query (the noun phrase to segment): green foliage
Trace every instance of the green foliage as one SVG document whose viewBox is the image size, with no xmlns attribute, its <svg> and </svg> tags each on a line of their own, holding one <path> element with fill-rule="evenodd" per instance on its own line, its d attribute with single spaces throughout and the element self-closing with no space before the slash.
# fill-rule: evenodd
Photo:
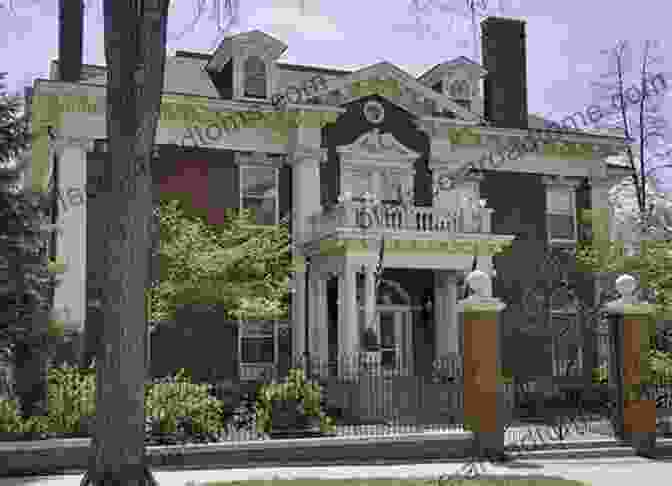
<svg viewBox="0 0 672 486">
<path fill-rule="evenodd" d="M 280 401 L 294 400 L 300 403 L 301 410 L 307 416 L 319 417 L 321 431 L 325 433 L 332 432 L 335 428 L 332 418 L 327 416 L 321 409 L 321 387 L 316 383 L 306 382 L 304 371 L 300 369 L 290 369 L 286 380 L 282 383 L 274 383 L 262 385 L 257 395 L 256 408 L 256 422 L 258 431 L 262 433 L 269 433 L 272 429 L 272 414 L 273 402 Z"/>
<path fill-rule="evenodd" d="M 608 368 L 605 366 L 601 366 L 592 370 L 592 383 L 598 384 L 608 382 Z"/>
<path fill-rule="evenodd" d="M 22 431 L 22 426 L 23 420 L 18 410 L 18 406 L 15 400 L 0 400 L 0 432 L 10 432 L 17 433 Z"/>
<path fill-rule="evenodd" d="M 651 349 L 648 356 L 651 374 L 651 381 L 656 384 L 672 384 L 672 353 L 667 353 L 652 349 Z"/>
<path fill-rule="evenodd" d="M 208 224 L 202 216 L 187 213 L 184 204 L 176 200 L 161 202 L 159 209 L 160 243 L 158 252 L 160 263 L 160 278 L 150 290 L 151 308 L 151 321 L 156 322 L 173 319 L 177 308 L 184 305 L 197 304 L 218 305 L 225 309 L 224 319 L 271 319 L 284 318 L 287 314 L 288 296 L 287 279 L 291 268 L 291 258 L 289 250 L 289 235 L 285 225 L 261 228 L 252 224 L 253 219 L 248 211 L 228 211 L 223 224 L 215 225 Z"/>
<path fill-rule="evenodd" d="M 30 417 L 24 420 L 19 411 L 19 407 L 16 400 L 0 399 L 0 433 L 29 434 L 36 434 L 41 435 L 46 433 L 49 427 L 47 418 L 42 416 L 38 417 Z"/>
<path fill-rule="evenodd" d="M 90 426 L 95 415 L 95 369 L 92 367 L 85 369 L 64 365 L 49 369 L 48 402 L 48 409 L 49 431 L 53 433 L 64 434 L 87 435 L 90 431 Z"/>
<path fill-rule="evenodd" d="M 222 430 L 223 418 L 223 403 L 209 395 L 209 385 L 193 384 L 182 369 L 180 370 L 175 377 L 158 380 L 146 386 L 145 401 L 148 439 L 164 443 L 217 441 Z M 49 370 L 49 414 L 45 417 L 31 417 L 25 420 L 19 415 L 17 403 L 11 400 L 0 400 L 0 432 L 33 433 L 48 433 L 54 436 L 73 435 L 86 436 L 91 434 L 91 429 L 95 416 L 95 367 L 84 369 L 64 365 Z"/>
<path fill-rule="evenodd" d="M 641 287 L 653 290 L 655 294 L 657 315 L 655 320 L 664 319 L 672 309 L 672 241 L 657 240 L 655 241 L 642 241 L 639 253 L 632 255 L 627 255 L 623 249 L 623 245 L 619 242 L 610 242 L 595 244 L 589 242 L 580 244 L 577 253 L 577 259 L 585 269 L 595 272 L 613 272 L 617 274 L 631 274 L 637 278 Z"/>
<path fill-rule="evenodd" d="M 166 378 L 147 386 L 145 398 L 147 421 L 147 430 L 150 435 L 171 435 L 171 441 L 200 441 L 205 442 L 217 440 L 222 429 L 223 409 L 223 403 L 209 395 L 209 385 L 196 384 L 192 383 L 182 368 L 174 378 Z"/>
<path fill-rule="evenodd" d="M 5 163 L 15 158 L 22 152 L 27 149 L 30 141 L 27 118 L 24 114 L 20 114 L 22 107 L 22 101 L 19 97 L 7 95 L 4 80 L 7 73 L 0 71 L 0 163 Z"/>
</svg>

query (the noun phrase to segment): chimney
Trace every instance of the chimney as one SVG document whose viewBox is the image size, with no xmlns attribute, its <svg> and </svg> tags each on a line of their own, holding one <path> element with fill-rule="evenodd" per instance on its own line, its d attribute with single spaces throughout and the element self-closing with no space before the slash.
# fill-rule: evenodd
<svg viewBox="0 0 672 486">
<path fill-rule="evenodd" d="M 495 17 L 488 17 L 481 23 L 482 33 L 482 46 L 483 64 L 487 72 L 484 82 L 484 112 L 486 119 L 492 122 L 496 127 L 527 129 L 528 124 L 525 21 Z"/>
<path fill-rule="evenodd" d="M 73 82 L 80 81 L 82 70 L 83 40 L 83 0 L 59 0 L 59 52 L 58 79 L 62 81 Z"/>
</svg>

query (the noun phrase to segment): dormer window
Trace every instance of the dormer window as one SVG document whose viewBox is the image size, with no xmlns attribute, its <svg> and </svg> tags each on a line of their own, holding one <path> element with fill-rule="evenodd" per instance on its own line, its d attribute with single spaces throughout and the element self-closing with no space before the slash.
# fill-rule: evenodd
<svg viewBox="0 0 672 486">
<path fill-rule="evenodd" d="M 466 109 L 469 110 L 471 106 L 471 89 L 468 81 L 463 79 L 454 81 L 450 84 L 448 92 L 449 96 L 457 103 Z"/>
<path fill-rule="evenodd" d="M 266 64 L 260 57 L 254 56 L 250 56 L 245 60 L 243 69 L 244 73 L 244 96 L 251 98 L 267 98 L 267 85 Z"/>
<path fill-rule="evenodd" d="M 456 99 L 469 99 L 469 83 L 465 80 L 459 80 L 454 82 L 450 86 L 450 96 Z"/>
</svg>

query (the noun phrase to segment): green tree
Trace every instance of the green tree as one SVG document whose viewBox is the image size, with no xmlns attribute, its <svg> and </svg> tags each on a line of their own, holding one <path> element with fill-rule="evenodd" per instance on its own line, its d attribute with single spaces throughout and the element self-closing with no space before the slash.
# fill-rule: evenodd
<svg viewBox="0 0 672 486">
<path fill-rule="evenodd" d="M 24 416 L 46 414 L 47 383 L 46 377 L 49 349 L 52 341 L 49 337 L 59 331 L 50 318 L 50 295 L 55 282 L 49 268 L 46 233 L 43 228 L 48 202 L 44 196 L 23 190 L 21 178 L 27 164 L 26 154 L 30 141 L 30 135 L 20 98 L 6 95 L 4 85 L 0 83 L 0 276 L 0 353 L 10 360 L 14 368 L 14 388 L 18 396 Z M 0 73 L 0 81 L 6 76 Z"/>
<path fill-rule="evenodd" d="M 174 319 L 175 311 L 181 306 L 197 304 L 216 306 L 224 310 L 224 319 L 271 319 L 286 318 L 288 310 L 288 276 L 292 269 L 288 228 L 285 223 L 270 227 L 255 227 L 253 215 L 248 211 L 228 211 L 223 224 L 209 225 L 202 216 L 190 214 L 178 200 L 161 201 L 159 210 L 160 244 L 158 251 L 160 278 L 150 290 L 151 302 L 151 322 L 157 322 Z"/>
<path fill-rule="evenodd" d="M 29 147 L 30 139 L 27 117 L 23 108 L 21 99 L 17 96 L 7 95 L 6 86 L 3 81 L 7 77 L 7 72 L 0 72 L 0 166 L 3 170 L 0 181 L 4 186 L 5 182 L 15 183 L 24 165 L 19 156 Z M 12 168 L 16 170 L 7 170 Z"/>
</svg>

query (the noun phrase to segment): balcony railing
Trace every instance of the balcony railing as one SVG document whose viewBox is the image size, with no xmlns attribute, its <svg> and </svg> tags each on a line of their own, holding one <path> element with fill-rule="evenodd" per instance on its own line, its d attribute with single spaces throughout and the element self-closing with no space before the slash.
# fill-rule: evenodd
<svg viewBox="0 0 672 486">
<path fill-rule="evenodd" d="M 341 202 L 335 205 L 309 217 L 309 223 L 314 236 L 333 233 L 340 229 L 381 230 L 400 231 L 400 230 L 430 232 L 465 233 L 490 233 L 491 214 L 494 209 L 486 208 L 461 208 L 453 209 L 411 206 L 407 207 L 387 204 L 371 206 L 364 202 L 350 200 Z"/>
</svg>

